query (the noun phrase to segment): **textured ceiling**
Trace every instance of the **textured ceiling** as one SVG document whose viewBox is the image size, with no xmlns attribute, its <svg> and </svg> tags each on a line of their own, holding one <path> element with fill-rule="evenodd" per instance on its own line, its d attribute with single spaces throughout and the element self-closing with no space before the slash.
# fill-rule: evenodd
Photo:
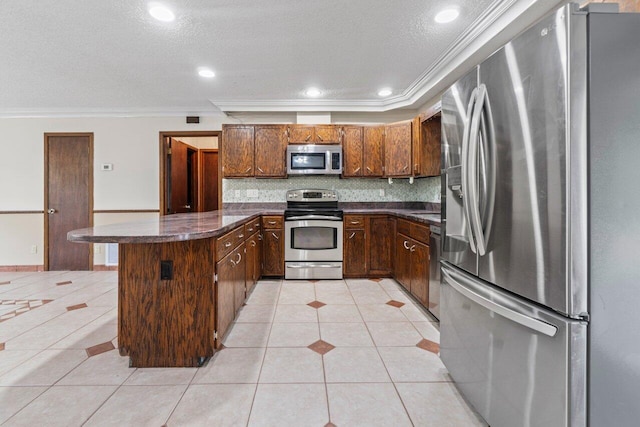
<svg viewBox="0 0 640 427">
<path fill-rule="evenodd" d="M 147 13 L 147 1 L 118 0 L 1 0 L 0 7 L 2 22 L 0 29 L 0 114 L 75 112 L 198 112 L 217 111 L 217 104 L 242 105 L 243 101 L 253 102 L 268 111 L 268 103 L 293 104 L 298 100 L 315 104 L 310 109 L 332 109 L 326 102 L 341 103 L 345 110 L 357 110 L 364 102 L 381 103 L 376 91 L 383 87 L 391 87 L 397 100 L 405 96 L 467 30 L 475 26 L 488 8 L 504 2 L 493 0 L 459 0 L 455 2 L 436 0 L 273 0 L 269 1 L 231 0 L 170 0 L 163 2 L 176 13 L 176 21 L 168 23 L 156 21 Z M 435 12 L 454 3 L 461 9 L 461 17 L 452 24 L 436 24 L 433 19 Z M 323 90 L 323 96 L 314 102 L 306 100 L 303 92 L 310 85 Z M 217 76 L 212 79 L 203 79 L 196 74 L 201 66 L 212 68 Z"/>
</svg>

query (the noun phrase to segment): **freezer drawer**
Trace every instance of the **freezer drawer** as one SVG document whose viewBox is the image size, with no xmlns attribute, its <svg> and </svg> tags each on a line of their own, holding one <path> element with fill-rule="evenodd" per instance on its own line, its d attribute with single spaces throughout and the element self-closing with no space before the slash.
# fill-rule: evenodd
<svg viewBox="0 0 640 427">
<path fill-rule="evenodd" d="M 586 323 L 568 319 L 534 306 L 482 282 L 447 263 L 442 264 L 442 308 L 440 321 L 441 335 L 441 357 L 459 389 L 492 427 L 520 425 L 527 426 L 586 426 Z"/>
</svg>

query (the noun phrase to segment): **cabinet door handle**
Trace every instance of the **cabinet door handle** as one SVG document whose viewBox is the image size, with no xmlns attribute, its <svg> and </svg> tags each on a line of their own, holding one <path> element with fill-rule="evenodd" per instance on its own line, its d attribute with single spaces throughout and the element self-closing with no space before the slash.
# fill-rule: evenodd
<svg viewBox="0 0 640 427">
<path fill-rule="evenodd" d="M 249 167 L 249 168 L 245 170 L 245 173 L 251 171 L 252 167 Z"/>
<path fill-rule="evenodd" d="M 258 171 L 262 173 L 264 173 L 264 171 L 259 167 L 257 167 Z"/>
<path fill-rule="evenodd" d="M 231 242 L 227 242 L 224 244 L 225 248 L 226 248 L 230 247 L 232 244 Z"/>
<path fill-rule="evenodd" d="M 357 173 L 362 169 L 359 167 L 357 168 L 353 171 L 353 173 Z"/>
<path fill-rule="evenodd" d="M 416 171 L 417 173 L 419 165 L 416 163 L 414 166 L 414 171 Z"/>
<path fill-rule="evenodd" d="M 367 166 L 366 168 L 368 172 L 373 173 L 373 170 L 369 167 Z"/>
<path fill-rule="evenodd" d="M 414 252 L 415 250 L 416 245 L 412 245 L 410 248 L 410 252 Z"/>
<path fill-rule="evenodd" d="M 259 240 L 262 240 L 263 238 L 262 234 L 259 234 L 258 237 Z"/>
<path fill-rule="evenodd" d="M 311 138 L 311 134 L 309 134 L 305 139 L 305 141 L 309 141 Z"/>
<path fill-rule="evenodd" d="M 237 253 L 238 258 L 236 262 L 236 264 L 239 264 L 242 259 L 242 257 L 240 253 Z"/>
<path fill-rule="evenodd" d="M 352 239 L 355 235 L 355 232 L 352 232 L 350 236 L 349 235 L 348 239 Z"/>
<path fill-rule="evenodd" d="M 322 136 L 317 134 L 316 136 L 319 141 L 324 141 L 322 137 L 320 137 Z"/>
<path fill-rule="evenodd" d="M 186 209 L 191 209 L 191 205 L 187 204 L 188 205 L 181 206 Z"/>
<path fill-rule="evenodd" d="M 408 250 L 410 249 L 409 244 L 408 246 L 408 241 L 405 240 L 403 244 L 404 248 Z"/>
<path fill-rule="evenodd" d="M 405 171 L 408 167 L 408 165 L 405 165 L 402 170 L 403 171 Z"/>
<path fill-rule="evenodd" d="M 279 238 L 276 234 L 272 232 L 273 233 L 271 233 L 273 237 L 277 240 L 279 240 Z"/>
<path fill-rule="evenodd" d="M 253 239 L 250 243 L 251 248 L 252 247 L 255 247 L 256 245 L 256 243 Z"/>
</svg>

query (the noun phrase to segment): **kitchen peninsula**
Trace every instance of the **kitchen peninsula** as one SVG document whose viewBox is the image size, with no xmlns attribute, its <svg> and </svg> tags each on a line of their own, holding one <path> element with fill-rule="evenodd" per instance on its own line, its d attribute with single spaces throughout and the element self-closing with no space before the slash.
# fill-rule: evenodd
<svg viewBox="0 0 640 427">
<path fill-rule="evenodd" d="M 177 214 L 146 221 L 107 225 L 68 232 L 68 241 L 91 243 L 119 243 L 118 288 L 118 343 L 120 354 L 129 357 L 131 367 L 172 367 L 199 366 L 219 348 L 224 336 L 259 277 L 274 274 L 265 270 L 273 256 L 285 248 L 282 239 L 270 239 L 264 236 L 266 230 L 277 237 L 284 208 L 260 209 L 224 210 L 200 213 Z M 407 224 L 440 224 L 440 213 L 425 210 L 378 207 L 372 208 L 363 203 L 363 207 L 351 206 L 344 209 L 345 214 L 387 216 L 393 226 L 391 232 L 394 237 L 396 220 L 404 220 Z M 388 249 L 391 260 L 394 248 L 393 243 Z"/>
</svg>

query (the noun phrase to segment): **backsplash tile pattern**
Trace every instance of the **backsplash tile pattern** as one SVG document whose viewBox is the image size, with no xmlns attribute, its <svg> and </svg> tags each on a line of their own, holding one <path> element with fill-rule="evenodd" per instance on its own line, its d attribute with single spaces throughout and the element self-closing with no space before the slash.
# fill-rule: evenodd
<svg viewBox="0 0 640 427">
<path fill-rule="evenodd" d="M 304 176 L 285 179 L 257 179 L 253 178 L 239 179 L 223 179 L 223 203 L 249 203 L 272 202 L 284 202 L 286 191 L 290 189 L 309 188 L 332 189 L 338 191 L 339 200 L 343 202 L 381 202 L 404 201 L 440 202 L 440 177 L 414 179 L 414 184 L 410 184 L 408 179 L 394 179 L 390 185 L 387 179 L 360 179 L 356 178 L 342 179 L 336 176 Z M 380 195 L 380 189 L 384 189 L 384 196 Z"/>
</svg>

